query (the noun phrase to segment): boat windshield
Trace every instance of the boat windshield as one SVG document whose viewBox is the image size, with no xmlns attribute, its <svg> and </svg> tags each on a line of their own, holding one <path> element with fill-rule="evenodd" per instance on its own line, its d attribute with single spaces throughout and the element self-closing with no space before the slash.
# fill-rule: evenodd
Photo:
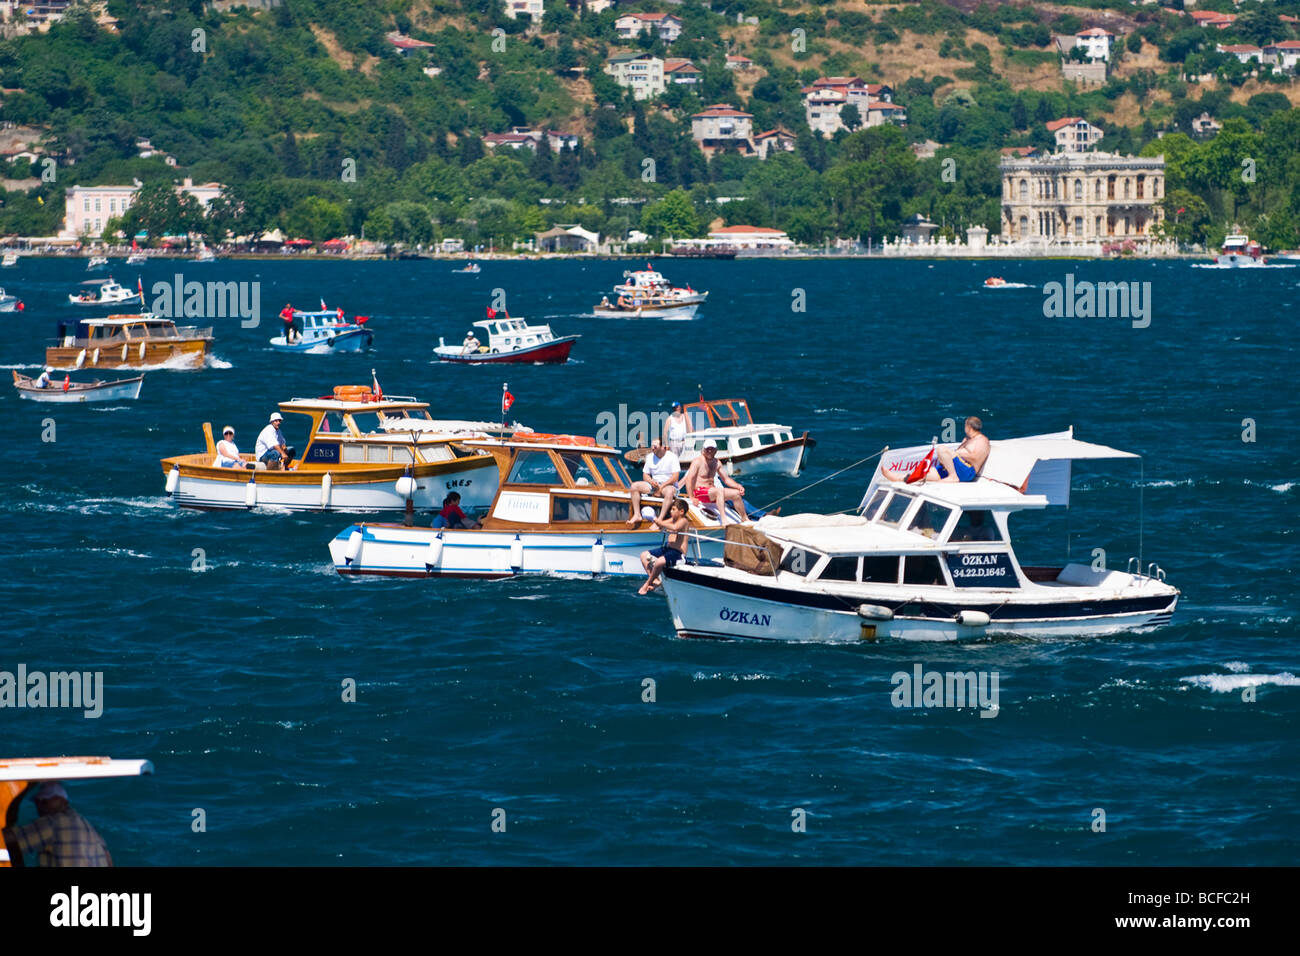
<svg viewBox="0 0 1300 956">
<path fill-rule="evenodd" d="M 792 547 L 783 556 L 779 567 L 780 571 L 787 571 L 802 576 L 806 576 L 818 562 L 818 556 L 801 548 Z"/>
<path fill-rule="evenodd" d="M 369 411 L 365 412 L 352 412 L 350 417 L 361 434 L 371 434 L 380 432 L 381 423 L 386 416 L 382 413 L 377 411 Z"/>
<path fill-rule="evenodd" d="M 896 493 L 890 500 L 880 519 L 880 523 L 897 527 L 913 499 L 911 495 Z"/>
<path fill-rule="evenodd" d="M 537 450 L 519 452 L 507 479 L 507 483 L 558 485 L 562 485 L 563 481 L 555 464 L 548 452 Z"/>
<path fill-rule="evenodd" d="M 929 538 L 937 538 L 945 526 L 952 512 L 950 508 L 922 499 L 913 518 L 906 529 Z"/>
<path fill-rule="evenodd" d="M 869 522 L 873 519 L 889 493 L 888 489 L 881 488 L 876 491 L 864 512 L 864 516 Z"/>
<path fill-rule="evenodd" d="M 575 485 L 596 484 L 599 480 L 590 467 L 584 456 L 575 452 L 567 452 L 559 455 L 572 480 Z"/>
<path fill-rule="evenodd" d="M 991 510 L 975 510 L 962 512 L 949 539 L 953 542 L 997 541 L 1003 540 Z"/>
<path fill-rule="evenodd" d="M 325 412 L 321 417 L 320 423 L 317 430 L 319 434 L 331 434 L 336 435 L 348 433 L 343 417 L 339 412 Z"/>
</svg>

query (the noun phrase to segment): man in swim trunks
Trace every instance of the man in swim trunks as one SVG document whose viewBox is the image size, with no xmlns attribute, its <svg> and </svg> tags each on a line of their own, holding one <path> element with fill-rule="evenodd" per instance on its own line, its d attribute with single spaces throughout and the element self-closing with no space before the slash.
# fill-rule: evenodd
<svg viewBox="0 0 1300 956">
<path fill-rule="evenodd" d="M 725 504 L 731 503 L 739 515 L 742 522 L 749 520 L 743 499 L 744 487 L 722 471 L 717 456 L 717 445 L 713 439 L 708 439 L 704 444 L 701 454 L 692 461 L 686 476 L 687 495 L 703 505 L 713 504 L 718 508 L 720 524 L 726 524 Z M 722 487 L 715 486 L 715 478 L 721 480 Z"/>
<path fill-rule="evenodd" d="M 982 431 L 982 422 L 977 416 L 970 416 L 965 421 L 965 439 L 954 452 L 941 447 L 937 449 L 936 459 L 932 466 L 932 471 L 938 474 L 938 480 L 948 482 L 974 482 L 987 461 L 990 449 L 989 441 Z M 929 480 L 928 473 L 925 480 Z"/>
</svg>

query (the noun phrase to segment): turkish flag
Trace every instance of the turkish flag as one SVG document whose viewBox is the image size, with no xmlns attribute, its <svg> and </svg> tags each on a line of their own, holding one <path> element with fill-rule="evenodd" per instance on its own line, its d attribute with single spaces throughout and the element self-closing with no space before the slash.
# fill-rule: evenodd
<svg viewBox="0 0 1300 956">
<path fill-rule="evenodd" d="M 936 449 L 933 445 L 928 453 L 906 477 L 904 481 L 908 484 L 914 483 L 924 478 L 930 469 L 932 462 L 934 458 Z"/>
<path fill-rule="evenodd" d="M 489 305 L 486 309 L 486 317 L 489 319 L 494 319 L 496 315 L 496 311 Z"/>
<path fill-rule="evenodd" d="M 502 404 L 502 413 L 503 417 L 508 413 L 515 399 L 513 395 L 507 390 L 503 389 Z"/>
<path fill-rule="evenodd" d="M 68 393 L 70 385 L 70 375 L 65 375 L 65 380 L 63 384 L 63 391 Z"/>
</svg>

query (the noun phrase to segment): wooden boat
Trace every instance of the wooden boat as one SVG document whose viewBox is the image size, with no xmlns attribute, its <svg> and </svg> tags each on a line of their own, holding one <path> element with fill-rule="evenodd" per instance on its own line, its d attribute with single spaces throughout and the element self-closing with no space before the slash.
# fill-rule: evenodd
<svg viewBox="0 0 1300 956">
<path fill-rule="evenodd" d="M 616 299 L 612 304 L 606 296 L 593 310 L 594 316 L 602 318 L 638 318 L 691 319 L 707 298 L 708 292 L 698 292 L 688 287 L 673 287 L 664 276 L 647 265 L 646 270 L 624 271 L 624 283 L 615 286 Z"/>
<path fill-rule="evenodd" d="M 692 429 L 686 436 L 685 445 L 678 458 L 684 469 L 700 454 L 706 441 L 716 442 L 718 459 L 732 476 L 765 473 L 780 473 L 796 476 L 807 466 L 809 453 L 816 444 L 807 431 L 796 437 L 790 426 L 771 424 L 755 424 L 746 401 L 742 399 L 705 400 L 701 394 L 699 401 L 687 404 L 684 408 Z M 639 465 L 649 451 L 645 448 L 637 448 L 627 453 L 628 460 Z"/>
<path fill-rule="evenodd" d="M 143 382 L 143 376 L 109 382 L 98 380 L 91 382 L 52 381 L 47 387 L 36 386 L 36 380 L 13 371 L 13 379 L 20 398 L 46 403 L 78 403 L 134 400 L 138 398 Z"/>
<path fill-rule="evenodd" d="M 139 759 L 116 759 L 105 757 L 66 757 L 0 759 L 0 826 L 11 827 L 17 823 L 19 804 L 23 797 L 47 781 L 90 780 L 118 777 L 131 777 L 154 773 L 151 761 Z M 22 867 L 24 863 L 21 854 L 0 842 L 0 867 Z"/>
<path fill-rule="evenodd" d="M 135 368 L 169 363 L 189 367 L 202 367 L 213 340 L 211 328 L 179 327 L 171 320 L 158 317 L 150 313 L 115 314 L 102 319 L 97 318 L 63 321 L 58 324 L 58 344 L 46 349 L 45 364 L 59 369 L 98 368 Z"/>
<path fill-rule="evenodd" d="M 625 523 L 630 509 L 630 480 L 615 448 L 598 445 L 591 437 L 518 433 L 509 438 L 465 441 L 465 447 L 491 455 L 499 476 L 499 488 L 487 509 L 462 508 L 470 518 L 483 513 L 481 529 L 421 528 L 403 524 L 354 524 L 342 530 L 329 544 L 336 571 L 344 575 L 504 578 L 521 574 L 644 575 L 638 555 L 663 544 L 664 534 L 647 521 L 630 530 Z M 691 538 L 687 561 L 721 560 L 722 527 L 712 506 L 707 510 L 692 501 L 689 511 Z M 659 509 L 663 499 L 644 496 L 644 509 Z M 736 523 L 740 518 L 729 509 L 729 522 Z"/>
<path fill-rule="evenodd" d="M 89 280 L 82 283 L 88 290 L 78 294 L 68 294 L 69 302 L 74 305 L 94 307 L 109 307 L 138 301 L 142 307 L 145 300 L 141 286 L 136 292 L 132 292 L 114 281 L 111 276 L 107 279 Z"/>
<path fill-rule="evenodd" d="M 307 438 L 304 450 L 287 471 L 256 468 L 253 454 L 242 454 L 243 467 L 218 467 L 210 425 L 204 424 L 206 451 L 161 459 L 166 492 L 179 506 L 212 509 L 241 509 L 263 506 L 299 511 L 370 512 L 441 508 L 445 496 L 453 489 L 461 494 L 464 508 L 485 506 L 492 501 L 497 485 L 497 468 L 487 451 L 468 447 L 466 440 L 502 432 L 501 424 L 436 420 L 428 413 L 428 405 L 408 396 L 379 396 L 366 386 L 339 386 L 332 394 L 314 398 L 294 398 L 277 406 L 289 420 L 307 419 Z M 291 425 L 281 429 L 290 438 Z"/>
<path fill-rule="evenodd" d="M 488 341 L 486 345 L 480 345 L 475 337 L 469 345 L 447 345 L 442 337 L 434 350 L 440 361 L 471 364 L 490 363 L 565 363 L 579 335 L 555 337 L 549 325 L 529 325 L 526 320 L 503 313 L 500 317 L 495 315 L 472 324 L 486 330 Z"/>
</svg>

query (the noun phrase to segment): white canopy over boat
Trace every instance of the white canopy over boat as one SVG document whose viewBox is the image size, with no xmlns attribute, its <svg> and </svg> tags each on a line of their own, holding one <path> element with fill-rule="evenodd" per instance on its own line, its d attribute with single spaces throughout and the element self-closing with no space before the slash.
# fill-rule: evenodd
<svg viewBox="0 0 1300 956">
<path fill-rule="evenodd" d="M 1013 489 L 1022 506 L 1069 505 L 1072 466 L 1073 460 L 1139 458 L 1137 454 L 1075 439 L 1072 425 L 1067 431 L 1018 438 L 990 441 L 990 454 L 978 481 L 965 486 L 959 483 L 950 485 L 953 494 L 962 494 L 958 488 L 983 486 L 988 494 L 988 483 L 997 483 Z M 865 507 L 877 485 L 882 482 L 881 468 L 898 471 L 909 470 L 930 451 L 930 444 L 900 449 L 891 449 L 882 456 L 859 507 Z M 955 450 L 959 443 L 941 443 L 942 447 Z M 928 485 L 927 494 L 935 491 L 935 485 Z M 939 493 L 950 491 L 945 486 Z M 1044 500 L 1033 501 L 1036 496 Z"/>
</svg>

